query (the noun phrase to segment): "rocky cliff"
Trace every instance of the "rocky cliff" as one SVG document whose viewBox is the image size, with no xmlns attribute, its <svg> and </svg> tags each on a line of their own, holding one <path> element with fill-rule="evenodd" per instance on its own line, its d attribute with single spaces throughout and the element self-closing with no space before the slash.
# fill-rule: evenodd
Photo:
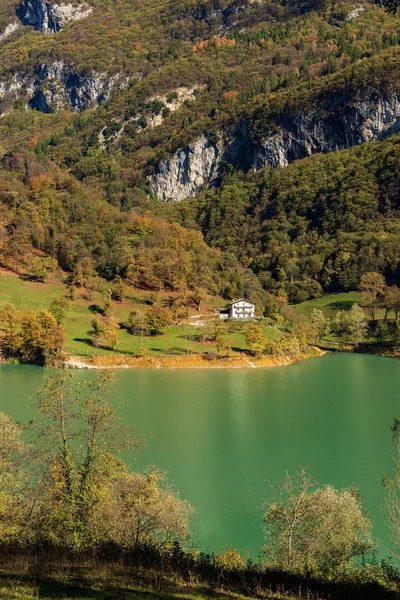
<svg viewBox="0 0 400 600">
<path fill-rule="evenodd" d="M 378 97 L 375 91 L 371 90 L 358 101 L 352 102 L 344 97 L 333 96 L 312 111 L 286 114 L 275 121 L 277 132 L 256 141 L 249 133 L 249 124 L 243 123 L 231 138 L 221 133 L 219 142 L 211 141 L 203 136 L 176 153 L 169 159 L 160 162 L 151 180 L 151 189 L 160 201 L 179 201 L 194 195 L 205 187 L 212 186 L 217 182 L 223 165 L 228 163 L 241 170 L 259 170 L 268 166 L 285 167 L 294 160 L 301 159 L 316 153 L 326 153 L 371 141 L 384 139 L 389 135 L 400 130 L 400 91 L 395 91 Z"/>
<path fill-rule="evenodd" d="M 17 22 L 12 22 L 6 26 L 4 30 L 0 34 L 0 41 L 7 38 L 13 34 L 20 26 Z"/>
<path fill-rule="evenodd" d="M 43 64 L 37 67 L 34 74 L 15 73 L 11 78 L 0 83 L 0 100 L 5 102 L 23 97 L 30 107 L 45 113 L 71 108 L 78 111 L 91 107 L 108 98 L 115 88 L 124 88 L 128 83 L 130 79 L 121 74 L 110 76 L 106 72 L 77 73 L 72 66 L 60 61 L 56 61 L 51 64 Z"/>
<path fill-rule="evenodd" d="M 92 8 L 85 3 L 75 6 L 71 3 L 67 4 L 58 4 L 46 2 L 42 0 L 25 0 L 16 8 L 16 13 L 18 17 L 23 25 L 31 26 L 45 33 L 55 33 L 61 30 L 68 22 L 87 17 L 92 12 Z"/>
</svg>

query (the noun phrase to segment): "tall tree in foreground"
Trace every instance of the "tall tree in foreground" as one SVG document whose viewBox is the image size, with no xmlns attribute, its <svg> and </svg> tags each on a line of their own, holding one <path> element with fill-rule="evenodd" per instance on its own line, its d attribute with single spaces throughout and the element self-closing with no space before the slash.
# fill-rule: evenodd
<svg viewBox="0 0 400 600">
<path fill-rule="evenodd" d="M 31 505 L 28 498 L 29 478 L 23 468 L 28 458 L 27 447 L 22 438 L 22 427 L 4 413 L 0 411 L 0 539 L 3 543 L 18 541 L 23 533 L 24 525 L 28 525 L 28 516 L 31 511 Z"/>
<path fill-rule="evenodd" d="M 131 473 L 126 470 L 121 470 L 111 478 L 107 491 L 109 498 L 108 502 L 98 503 L 94 509 L 94 532 L 102 539 L 107 542 L 112 542 L 123 548 L 136 548 L 142 545 L 151 546 L 158 550 L 177 539 L 184 542 L 189 536 L 188 522 L 192 512 L 192 507 L 188 502 L 181 500 L 171 485 L 167 483 L 165 474 L 152 467 L 143 474 Z"/>
<path fill-rule="evenodd" d="M 287 474 L 278 485 L 273 486 L 276 496 L 272 501 L 266 503 L 266 511 L 264 516 L 265 530 L 268 542 L 264 547 L 268 563 L 276 567 L 299 572 L 331 573 L 348 567 L 354 558 L 364 556 L 373 546 L 371 535 L 372 524 L 361 508 L 359 495 L 352 489 L 337 490 L 331 486 L 315 489 L 315 481 L 304 469 L 294 475 Z"/>
<path fill-rule="evenodd" d="M 386 522 L 390 530 L 390 538 L 393 545 L 392 552 L 396 558 L 400 559 L 400 419 L 395 417 L 392 429 L 393 447 L 392 453 L 394 462 L 394 474 L 391 478 L 387 473 L 384 477 L 383 482 L 385 493 L 384 513 Z"/>
<path fill-rule="evenodd" d="M 45 377 L 44 384 L 37 394 L 37 404 L 38 418 L 33 427 L 33 444 L 41 451 L 44 485 L 42 511 L 40 528 L 43 535 L 55 543 L 60 543 L 66 547 L 78 549 L 92 543 L 89 524 L 93 507 L 100 501 L 103 489 L 110 478 L 123 467 L 117 454 L 124 448 L 137 448 L 138 438 L 119 425 L 110 401 L 110 384 L 112 380 L 112 373 L 105 371 L 91 381 L 79 383 L 67 369 L 51 370 Z"/>
<path fill-rule="evenodd" d="M 110 542 L 129 548 L 142 544 L 151 544 L 157 548 L 174 539 L 184 539 L 188 534 L 188 521 L 191 510 L 190 505 L 182 501 L 165 481 L 165 476 L 154 469 L 143 475 L 130 472 L 120 457 L 121 452 L 135 451 L 142 442 L 140 431 L 122 425 L 112 407 L 112 387 L 113 375 L 107 371 L 101 372 L 88 382 L 79 382 L 68 369 L 50 370 L 37 396 L 38 419 L 31 427 L 32 444 L 41 458 L 41 469 L 37 476 L 40 497 L 34 524 L 36 535 L 35 539 L 76 551 Z"/>
<path fill-rule="evenodd" d="M 297 546 L 298 546 L 299 529 L 307 514 L 309 507 L 310 491 L 315 485 L 315 480 L 304 468 L 293 476 L 287 472 L 285 476 L 278 484 L 270 486 L 276 494 L 272 502 L 267 502 L 265 506 L 266 510 L 264 517 L 265 531 L 268 542 L 264 547 L 268 562 L 274 565 L 291 569 L 298 565 L 299 561 Z"/>
</svg>

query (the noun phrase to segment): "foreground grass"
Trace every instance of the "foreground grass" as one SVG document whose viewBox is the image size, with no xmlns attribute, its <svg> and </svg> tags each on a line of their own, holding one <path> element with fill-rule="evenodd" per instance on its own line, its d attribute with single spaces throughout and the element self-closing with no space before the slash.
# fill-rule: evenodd
<svg viewBox="0 0 400 600">
<path fill-rule="evenodd" d="M 9 600 L 161 600 L 320 600 L 399 600 L 400 580 L 380 569 L 368 567 L 364 574 L 360 572 L 333 580 L 292 574 L 282 571 L 225 571 L 211 564 L 199 566 L 182 563 L 175 565 L 157 565 L 145 559 L 146 566 L 141 563 L 141 558 L 133 556 L 127 561 L 112 558 L 108 561 L 82 557 L 74 560 L 46 557 L 40 553 L 31 557 L 24 555 L 0 556 L 0 599 Z"/>
<path fill-rule="evenodd" d="M 104 572 L 103 574 L 90 577 L 90 573 L 71 573 L 67 575 L 61 573 L 50 576 L 11 574 L 0 570 L 0 598 L 6 600 L 53 600 L 57 599 L 70 600 L 198 600 L 212 599 L 217 600 L 251 600 L 251 597 L 238 594 L 234 592 L 198 584 L 191 584 L 171 578 L 160 577 L 155 574 L 150 582 L 148 573 L 144 572 L 130 577 L 125 574 Z M 262 598 L 266 600 L 297 600 L 301 596 L 297 596 L 263 591 Z"/>
</svg>

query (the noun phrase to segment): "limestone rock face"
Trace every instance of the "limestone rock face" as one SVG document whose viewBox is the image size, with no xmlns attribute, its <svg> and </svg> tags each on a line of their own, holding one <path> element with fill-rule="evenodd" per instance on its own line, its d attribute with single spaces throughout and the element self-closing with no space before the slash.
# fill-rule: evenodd
<svg viewBox="0 0 400 600">
<path fill-rule="evenodd" d="M 381 140 L 393 133 L 400 130 L 400 91 L 375 100 L 371 98 L 356 102 L 349 106 L 321 117 L 321 113 L 309 113 L 303 116 L 290 115 L 282 119 L 279 133 L 265 139 L 260 144 L 254 160 L 254 170 L 261 169 L 269 165 L 284 167 L 296 160 L 321 152 L 325 153 L 347 148 L 373 140 Z"/>
<path fill-rule="evenodd" d="M 25 0 L 16 8 L 16 13 L 22 24 L 32 26 L 37 30 L 47 33 L 56 33 L 60 31 L 64 25 L 71 21 L 87 17 L 92 11 L 91 7 L 84 3 L 78 6 L 71 4 L 56 4 L 39 0 Z"/>
<path fill-rule="evenodd" d="M 17 72 L 8 80 L 0 83 L 0 100 L 5 101 L 25 97 L 30 107 L 45 113 L 49 113 L 69 109 L 80 111 L 91 107 L 108 98 L 115 88 L 124 88 L 128 83 L 130 79 L 121 74 L 111 76 L 105 72 L 98 72 L 94 71 L 88 74 L 76 73 L 72 67 L 62 61 L 56 61 L 50 64 L 43 64 L 38 67 L 33 75 Z"/>
<path fill-rule="evenodd" d="M 286 114 L 277 121 L 277 132 L 256 141 L 251 138 L 246 124 L 242 123 L 232 140 L 221 133 L 219 142 L 211 141 L 204 136 L 175 153 L 171 158 L 160 162 L 150 182 L 152 190 L 160 201 L 179 201 L 194 195 L 203 189 L 215 185 L 219 177 L 222 165 L 228 163 L 243 171 L 263 169 L 268 166 L 285 167 L 293 161 L 318 153 L 326 153 L 350 147 L 374 140 L 381 140 L 400 130 L 400 91 L 391 92 L 379 97 L 374 90 L 360 100 L 351 102 L 343 98 L 329 98 L 329 106 L 319 106 L 314 111 Z"/>
<path fill-rule="evenodd" d="M 222 147 L 221 143 L 212 143 L 202 136 L 192 144 L 187 146 L 173 156 L 171 160 L 161 162 L 154 179 L 153 189 L 160 201 L 167 201 L 174 200 L 176 201 L 184 199 L 196 193 L 203 187 L 206 182 L 211 184 L 217 175 Z"/>
<path fill-rule="evenodd" d="M 0 33 L 0 41 L 10 36 L 20 27 L 19 23 L 15 22 L 12 22 L 8 25 L 7 25 L 2 33 Z"/>
</svg>

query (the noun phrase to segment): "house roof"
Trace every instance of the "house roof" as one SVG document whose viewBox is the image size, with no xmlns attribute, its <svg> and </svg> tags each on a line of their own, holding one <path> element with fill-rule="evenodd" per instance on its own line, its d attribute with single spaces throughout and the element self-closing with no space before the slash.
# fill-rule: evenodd
<svg viewBox="0 0 400 600">
<path fill-rule="evenodd" d="M 235 300 L 230 303 L 230 305 L 232 305 L 236 304 L 240 302 L 245 302 L 252 305 L 253 306 L 255 306 L 255 304 L 251 302 L 250 301 L 243 298 L 238 298 L 240 299 Z"/>
</svg>

